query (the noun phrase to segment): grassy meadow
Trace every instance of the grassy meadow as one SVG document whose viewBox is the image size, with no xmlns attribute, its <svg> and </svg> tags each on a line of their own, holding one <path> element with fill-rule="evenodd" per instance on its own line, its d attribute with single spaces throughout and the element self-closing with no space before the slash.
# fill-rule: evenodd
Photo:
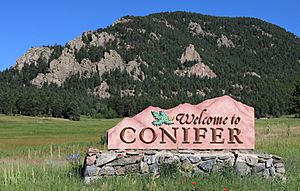
<svg viewBox="0 0 300 191">
<path fill-rule="evenodd" d="M 122 119 L 92 119 L 85 117 L 81 117 L 81 121 L 76 122 L 62 119 L 39 117 L 11 116 L 0 115 L 0 190 L 6 191 L 31 190 L 124 190 L 210 190 L 222 191 L 225 187 L 229 190 L 300 190 L 300 119 L 293 118 L 288 116 L 280 118 L 270 119 L 262 119 L 256 120 L 256 149 L 281 156 L 285 160 L 287 180 L 286 183 L 277 179 L 268 180 L 255 176 L 240 178 L 230 173 L 226 175 L 214 174 L 210 176 L 184 177 L 180 176 L 176 177 L 161 177 L 155 180 L 151 177 L 139 176 L 117 177 L 106 177 L 94 184 L 90 185 L 85 185 L 76 171 L 65 159 L 65 155 L 77 154 L 81 155 L 80 164 L 82 164 L 84 155 L 87 148 L 90 146 L 106 149 L 100 142 L 100 136 L 104 135 L 106 130 L 118 123 Z"/>
</svg>

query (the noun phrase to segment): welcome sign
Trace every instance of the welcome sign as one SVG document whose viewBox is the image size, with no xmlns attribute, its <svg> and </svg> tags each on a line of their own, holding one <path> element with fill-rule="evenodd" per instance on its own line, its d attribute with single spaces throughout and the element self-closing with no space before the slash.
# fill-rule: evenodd
<svg viewBox="0 0 300 191">
<path fill-rule="evenodd" d="M 156 107 L 151 106 L 146 109 L 132 118 L 125 118 L 118 124 L 108 131 L 108 149 L 254 149 L 255 145 L 254 114 L 254 109 L 242 103 L 235 100 L 228 96 L 223 96 L 208 100 L 196 105 L 186 104 L 181 104 L 173 108 L 166 110 Z"/>
</svg>

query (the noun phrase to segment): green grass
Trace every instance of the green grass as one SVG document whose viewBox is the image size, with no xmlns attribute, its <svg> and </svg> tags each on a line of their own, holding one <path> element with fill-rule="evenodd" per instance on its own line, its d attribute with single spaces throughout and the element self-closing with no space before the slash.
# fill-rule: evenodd
<svg viewBox="0 0 300 191">
<path fill-rule="evenodd" d="M 257 150 L 279 155 L 283 157 L 286 165 L 287 175 L 287 182 L 285 183 L 276 179 L 268 180 L 255 176 L 240 178 L 232 174 L 223 175 L 215 174 L 204 178 L 200 176 L 194 177 L 183 177 L 179 176 L 175 178 L 167 177 L 161 177 L 157 179 L 150 177 L 135 176 L 121 177 L 106 177 L 94 184 L 86 186 L 63 157 L 67 154 L 80 153 L 82 161 L 86 149 L 90 146 L 95 146 L 104 149 L 103 145 L 99 145 L 100 136 L 104 135 L 107 129 L 111 128 L 121 120 L 119 119 L 103 119 L 99 120 L 82 117 L 81 121 L 77 122 L 61 119 L 38 117 L 10 116 L 0 115 L 0 190 L 10 190 L 14 191 L 23 190 L 124 190 L 215 190 L 222 190 L 226 187 L 230 190 L 300 190 L 300 119 L 288 117 L 273 119 L 264 119 L 256 120 L 256 146 Z M 196 185 L 192 185 L 191 182 L 196 182 Z"/>
<path fill-rule="evenodd" d="M 82 117 L 80 121 L 76 122 L 57 118 L 35 117 L 19 116 L 10 116 L 0 115 L 0 155 L 15 156 L 21 153 L 22 154 L 32 151 L 49 151 L 50 146 L 52 145 L 54 150 L 60 146 L 62 149 L 70 147 L 74 150 L 73 146 L 83 148 L 81 147 L 95 146 L 100 140 L 100 136 L 105 134 L 106 130 L 118 123 L 121 119 L 93 119 Z"/>
</svg>

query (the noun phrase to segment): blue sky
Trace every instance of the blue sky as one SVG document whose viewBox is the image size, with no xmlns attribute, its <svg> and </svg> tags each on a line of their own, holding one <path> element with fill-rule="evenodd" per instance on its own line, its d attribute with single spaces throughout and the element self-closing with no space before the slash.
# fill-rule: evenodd
<svg viewBox="0 0 300 191">
<path fill-rule="evenodd" d="M 103 28 L 109 25 L 114 21 L 122 16 L 128 15 L 141 16 L 152 13 L 170 11 L 187 11 L 217 16 L 227 16 L 234 17 L 239 16 L 256 17 L 280 26 L 300 37 L 300 0 L 287 0 L 283 1 L 279 0 L 212 0 L 105 0 L 90 0 L 86 1 L 74 0 L 53 0 L 49 1 L 33 0 L 3 0 L 0 4 L 0 21 L 1 25 L 0 36 L 0 70 L 11 67 L 20 56 L 30 47 L 37 46 L 59 44 L 63 45 L 67 42 L 80 35 L 85 31 L 99 28 Z"/>
</svg>

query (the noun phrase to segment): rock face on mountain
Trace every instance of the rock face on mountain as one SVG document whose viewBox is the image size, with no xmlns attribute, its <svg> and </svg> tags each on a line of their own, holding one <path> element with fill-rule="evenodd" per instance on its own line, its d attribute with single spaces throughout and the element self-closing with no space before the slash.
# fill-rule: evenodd
<svg viewBox="0 0 300 191">
<path fill-rule="evenodd" d="M 142 64 L 147 67 L 148 67 L 148 64 L 145 62 L 139 57 L 138 58 L 129 62 L 128 63 L 126 66 L 126 72 L 134 78 L 134 80 L 144 81 L 143 80 L 145 79 L 145 75 L 141 68 L 141 66 Z"/>
<path fill-rule="evenodd" d="M 186 46 L 185 52 L 182 55 L 180 59 L 180 61 L 183 65 L 186 62 L 191 61 L 195 61 L 196 63 L 196 64 L 190 67 L 185 68 L 181 70 L 178 70 L 174 71 L 174 73 L 180 76 L 187 76 L 189 77 L 193 75 L 202 78 L 206 77 L 209 78 L 215 78 L 216 76 L 216 74 L 206 65 L 202 62 L 202 59 L 200 55 L 195 49 L 194 45 L 190 44 L 187 48 Z"/>
<path fill-rule="evenodd" d="M 101 75 L 106 72 L 109 72 L 116 69 L 124 70 L 124 64 L 122 59 L 120 55 L 114 50 L 110 50 L 109 52 L 105 52 L 104 55 L 104 56 L 97 65 L 98 65 L 98 69 L 100 74 Z"/>
<path fill-rule="evenodd" d="M 37 64 L 38 60 L 41 59 L 45 60 L 47 62 L 49 59 L 51 55 L 52 51 L 50 48 L 46 47 L 33 47 L 35 48 L 30 48 L 26 53 L 19 58 L 17 60 L 15 65 L 14 66 L 15 69 L 20 70 L 26 65 Z"/>
<path fill-rule="evenodd" d="M 216 35 L 210 32 L 206 31 L 204 31 L 199 23 L 195 22 L 193 22 L 191 21 L 188 26 L 190 33 L 192 33 L 195 37 L 195 35 L 199 35 L 206 36 L 215 37 Z"/>
<path fill-rule="evenodd" d="M 99 34 L 95 33 L 97 34 L 90 33 L 92 36 L 92 42 L 91 40 L 90 45 L 96 46 L 100 47 L 99 46 L 105 47 L 106 44 L 111 41 L 114 41 L 115 39 L 114 35 L 110 34 L 106 32 L 102 32 Z"/>
<path fill-rule="evenodd" d="M 71 76 L 79 73 L 80 75 L 88 73 L 89 75 L 95 71 L 97 67 L 88 60 L 83 60 L 80 65 L 76 60 L 75 57 L 72 53 L 68 52 L 69 49 L 64 49 L 61 56 L 57 59 L 53 60 L 54 61 L 50 62 L 49 73 L 43 74 L 39 73 L 37 77 L 32 80 L 32 84 L 41 87 L 45 84 L 55 84 L 59 86 L 61 86 L 67 78 Z"/>
<path fill-rule="evenodd" d="M 108 92 L 109 88 L 108 84 L 104 81 L 100 84 L 100 85 L 94 88 L 93 93 L 94 96 L 97 96 L 101 98 L 108 98 L 110 97 L 110 93 Z"/>
<path fill-rule="evenodd" d="M 62 52 L 61 56 L 57 59 L 54 60 L 49 63 L 49 72 L 45 74 L 39 73 L 36 78 L 32 79 L 31 83 L 36 86 L 41 87 L 45 84 L 55 84 L 60 86 L 64 83 L 66 79 L 73 75 L 78 74 L 82 77 L 91 77 L 95 73 L 99 73 L 100 76 L 106 72 L 112 71 L 119 68 L 122 72 L 126 67 L 126 71 L 134 76 L 134 78 L 139 78 L 136 76 L 141 75 L 143 79 L 144 77 L 143 73 L 139 69 L 140 64 L 135 61 L 129 62 L 127 67 L 119 54 L 114 50 L 110 50 L 107 52 L 105 52 L 103 58 L 98 62 L 92 62 L 88 58 L 84 58 L 81 62 L 78 62 L 75 57 L 76 51 L 87 45 L 82 41 L 82 37 L 80 36 L 69 42 Z M 30 64 L 33 62 L 35 63 L 38 59 L 42 58 L 47 61 L 52 53 L 50 48 L 35 48 L 31 49 L 18 60 L 14 68 L 22 69 L 25 64 Z M 91 35 L 91 40 L 89 46 L 104 47 L 108 42 L 116 40 L 114 36 L 106 32 L 103 32 L 99 34 L 94 34 L 87 32 L 83 36 Z"/>
<path fill-rule="evenodd" d="M 215 78 L 216 76 L 216 74 L 206 65 L 202 63 L 198 63 L 193 66 L 182 70 L 176 70 L 175 73 L 176 74 L 180 76 L 186 76 L 191 77 L 193 75 L 202 78 L 206 77 L 209 78 Z"/>
<path fill-rule="evenodd" d="M 224 46 L 230 48 L 230 47 L 234 48 L 235 46 L 233 42 L 224 35 L 222 33 L 221 38 L 218 38 L 217 42 L 217 46 L 220 47 Z"/>
<path fill-rule="evenodd" d="M 188 45 L 190 46 L 186 47 L 186 48 L 182 55 L 180 59 L 180 61 L 182 64 L 188 61 L 193 61 L 202 62 L 202 59 L 198 52 L 196 51 L 194 45 L 190 44 Z"/>
</svg>

